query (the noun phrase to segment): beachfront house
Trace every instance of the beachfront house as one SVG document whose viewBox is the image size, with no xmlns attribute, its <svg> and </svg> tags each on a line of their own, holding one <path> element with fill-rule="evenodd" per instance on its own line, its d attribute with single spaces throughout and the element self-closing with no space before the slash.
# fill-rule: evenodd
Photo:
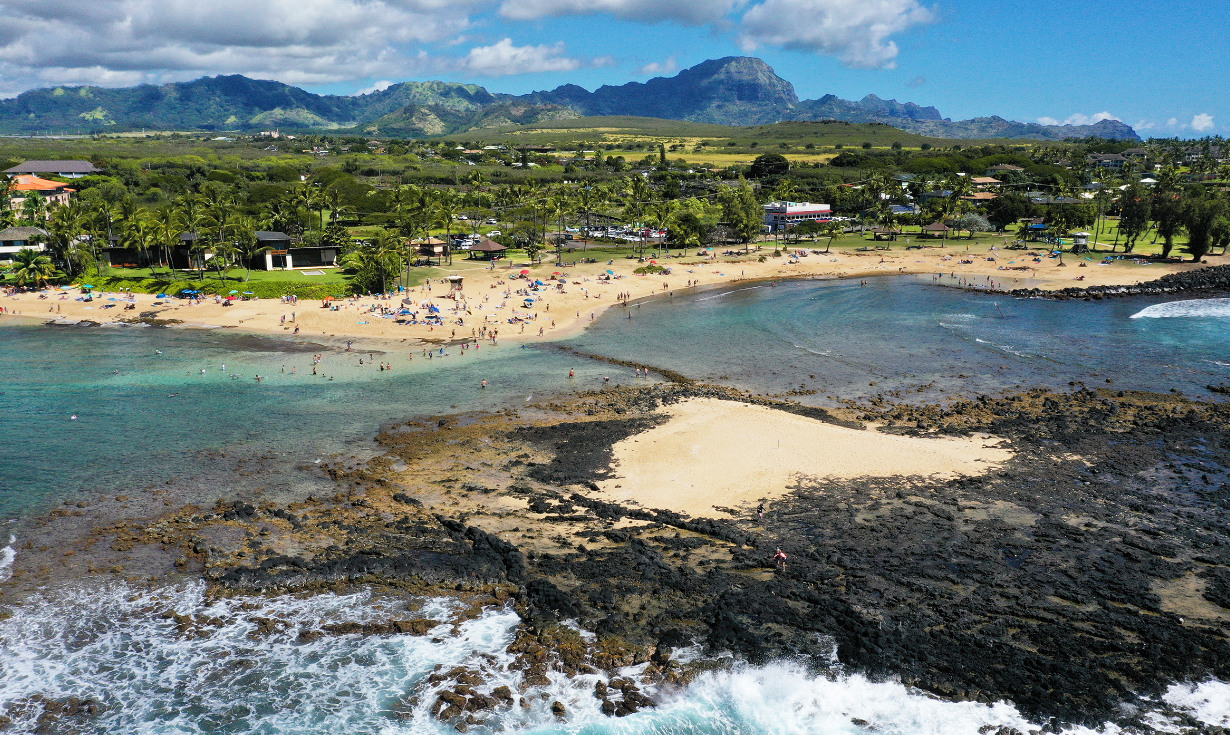
<svg viewBox="0 0 1230 735">
<path fill-rule="evenodd" d="M 270 231 L 259 231 L 254 233 L 259 244 L 267 250 L 253 259 L 252 268 L 269 271 L 276 270 L 288 270 L 335 267 L 339 256 L 339 249 L 335 246 L 321 245 L 309 246 L 304 245 L 292 246 L 290 236 L 282 232 Z"/>
<path fill-rule="evenodd" d="M 45 250 L 45 245 L 39 240 L 46 237 L 48 233 L 44 230 L 36 227 L 11 227 L 0 231 L 0 261 L 12 261 L 14 254 L 25 248 L 31 248 L 41 252 Z"/>
<path fill-rule="evenodd" d="M 71 179 L 101 173 L 91 162 L 80 160 L 29 160 L 2 172 L 10 177 L 21 175 L 49 175 Z"/>
<path fill-rule="evenodd" d="M 826 222 L 832 220 L 832 210 L 830 205 L 801 202 L 775 201 L 764 205 L 764 223 L 770 233 L 781 232 L 802 222 L 808 221 Z"/>
</svg>

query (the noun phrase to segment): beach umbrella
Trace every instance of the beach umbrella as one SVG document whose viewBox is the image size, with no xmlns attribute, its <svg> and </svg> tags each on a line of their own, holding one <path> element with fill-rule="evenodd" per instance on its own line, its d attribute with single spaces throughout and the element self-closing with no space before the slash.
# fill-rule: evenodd
<svg viewBox="0 0 1230 735">
<path fill-rule="evenodd" d="M 164 299 L 168 298 L 167 294 L 163 293 L 158 293 L 155 298 L 160 299 Z"/>
<path fill-rule="evenodd" d="M 523 269 L 519 272 L 523 275 L 527 275 L 531 272 L 527 269 Z"/>
<path fill-rule="evenodd" d="M 614 275 L 614 273 L 612 270 L 608 269 L 607 271 L 606 269 L 606 273 L 610 275 Z"/>
<path fill-rule="evenodd" d="M 232 295 L 240 293 L 236 290 L 232 290 L 228 293 Z"/>
<path fill-rule="evenodd" d="M 254 295 L 254 292 L 244 292 L 244 295 Z"/>
<path fill-rule="evenodd" d="M 81 286 L 81 288 L 86 289 L 90 289 L 94 288 L 94 286 L 90 284 L 86 284 Z"/>
</svg>

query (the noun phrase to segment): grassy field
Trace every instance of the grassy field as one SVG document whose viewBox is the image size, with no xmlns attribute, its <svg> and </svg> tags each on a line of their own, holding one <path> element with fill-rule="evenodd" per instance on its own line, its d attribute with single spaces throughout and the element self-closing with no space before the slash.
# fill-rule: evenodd
<svg viewBox="0 0 1230 735">
<path fill-rule="evenodd" d="M 702 142 L 711 147 L 726 146 L 748 150 L 753 142 L 765 147 L 758 153 L 769 152 L 769 144 L 801 148 L 809 144 L 817 147 L 860 146 L 867 141 L 877 148 L 888 148 L 895 142 L 908 149 L 919 149 L 924 143 L 936 148 L 948 147 L 958 143 L 966 147 L 987 143 L 1028 147 L 1036 145 L 1038 141 L 1017 141 L 998 139 L 992 141 L 954 140 L 922 136 L 878 123 L 850 123 L 835 121 L 789 122 L 747 127 L 735 127 L 636 117 L 590 117 L 547 122 L 529 126 L 470 132 L 446 137 L 448 141 L 481 141 L 486 144 L 503 143 L 507 145 L 551 145 L 571 149 L 582 144 L 639 142 L 682 146 L 689 151 Z"/>
</svg>

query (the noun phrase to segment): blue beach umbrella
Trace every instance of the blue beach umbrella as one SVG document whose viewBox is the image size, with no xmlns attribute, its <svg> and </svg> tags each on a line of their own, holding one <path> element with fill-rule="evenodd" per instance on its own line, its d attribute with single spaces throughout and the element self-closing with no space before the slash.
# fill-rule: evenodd
<svg viewBox="0 0 1230 735">
<path fill-rule="evenodd" d="M 90 289 L 94 288 L 94 286 L 90 284 L 86 284 L 81 286 L 82 289 Z"/>
<path fill-rule="evenodd" d="M 240 292 L 236 290 L 232 290 L 228 293 L 231 294 L 231 295 L 240 293 Z"/>
</svg>

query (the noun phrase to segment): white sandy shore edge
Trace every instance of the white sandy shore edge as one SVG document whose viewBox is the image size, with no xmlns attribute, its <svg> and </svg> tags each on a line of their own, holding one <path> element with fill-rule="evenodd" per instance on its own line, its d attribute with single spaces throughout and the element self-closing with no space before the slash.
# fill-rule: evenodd
<svg viewBox="0 0 1230 735">
<path fill-rule="evenodd" d="M 1000 439 L 983 435 L 972 438 L 912 438 L 846 428 L 766 407 L 716 399 L 694 399 L 661 409 L 671 417 L 665 424 L 614 445 L 615 477 L 598 484 L 605 500 L 712 517 L 715 506 L 752 508 L 759 502 L 781 497 L 800 475 L 843 478 L 918 475 L 944 478 L 978 475 L 992 470 L 1012 457 L 1011 452 L 998 446 Z"/>
<path fill-rule="evenodd" d="M 383 301 L 368 297 L 338 302 L 338 312 L 324 309 L 320 301 L 303 300 L 293 306 L 274 299 L 240 302 L 226 308 L 210 300 L 191 306 L 177 298 L 157 305 L 153 294 L 136 294 L 136 310 L 124 311 L 122 302 L 109 302 L 109 293 L 90 303 L 77 301 L 78 292 L 69 295 L 28 293 L 3 295 L 0 302 L 8 311 L 0 321 L 8 321 L 12 314 L 66 321 L 86 320 L 103 323 L 133 319 L 143 314 L 191 326 L 283 335 L 314 342 L 359 340 L 360 347 L 403 343 L 412 350 L 423 341 L 434 343 L 472 338 L 484 322 L 499 330 L 499 342 L 548 341 L 566 338 L 584 330 L 606 310 L 616 305 L 620 293 L 633 300 L 687 293 L 690 288 L 720 286 L 748 280 L 795 278 L 857 278 L 892 275 L 949 275 L 938 283 L 952 286 L 952 275 L 981 287 L 993 284 L 998 289 L 1033 287 L 1056 289 L 1069 286 L 1130 285 L 1169 273 L 1200 268 L 1208 264 L 1174 263 L 1141 266 L 1127 262 L 1079 268 L 1074 258 L 1072 267 L 1059 268 L 1053 259 L 1037 264 L 1015 252 L 996 251 L 996 261 L 987 261 L 988 252 L 967 253 L 960 243 L 949 243 L 949 247 L 915 251 L 844 252 L 809 256 L 792 265 L 783 258 L 767 258 L 766 263 L 711 261 L 689 258 L 658 261 L 674 270 L 672 276 L 634 274 L 639 263 L 625 259 L 569 267 L 568 292 L 538 291 L 537 319 L 522 326 L 506 323 L 515 312 L 526 313 L 516 292 L 527 282 L 508 278 L 521 267 L 490 270 L 483 264 L 460 261 L 447 272 L 466 277 L 465 296 L 469 314 L 452 312 L 457 302 L 443 298 L 448 290 L 437 283 L 432 290 L 420 287 L 408 293 L 418 305 L 430 301 L 442 309 L 450 326 L 402 325 L 366 312 L 371 305 L 398 306 L 400 298 Z M 534 277 L 545 280 L 559 268 L 548 264 L 533 267 Z M 1014 262 L 1032 267 L 1030 272 L 999 271 Z M 615 281 L 600 281 L 609 269 L 620 277 Z M 465 327 L 451 323 L 463 315 Z M 1086 276 L 1084 282 L 1074 282 L 1075 276 Z"/>
</svg>

